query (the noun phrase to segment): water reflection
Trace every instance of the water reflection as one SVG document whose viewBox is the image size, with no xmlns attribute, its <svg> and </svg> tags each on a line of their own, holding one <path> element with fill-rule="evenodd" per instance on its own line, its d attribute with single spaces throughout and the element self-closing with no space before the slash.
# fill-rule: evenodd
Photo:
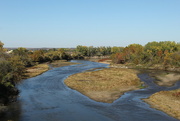
<svg viewBox="0 0 180 121">
<path fill-rule="evenodd" d="M 21 108 L 21 102 L 17 101 L 18 102 L 14 102 L 8 106 L 8 109 L 6 113 L 3 113 L 2 117 L 0 117 L 0 121 L 20 121 L 21 115 L 21 111 L 22 113 Z"/>
</svg>

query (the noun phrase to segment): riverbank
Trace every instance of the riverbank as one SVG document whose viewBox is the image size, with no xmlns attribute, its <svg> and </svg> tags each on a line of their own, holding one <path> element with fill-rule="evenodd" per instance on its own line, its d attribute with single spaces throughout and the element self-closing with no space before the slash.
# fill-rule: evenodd
<svg viewBox="0 0 180 121">
<path fill-rule="evenodd" d="M 69 77 L 64 81 L 67 86 L 75 90 L 76 90 L 92 99 L 99 102 L 111 103 L 115 100 L 119 98 L 122 94 L 128 91 L 135 90 L 139 89 L 141 87 L 142 83 L 138 77 L 137 76 L 135 71 L 130 69 L 109 68 L 108 68 L 106 69 L 95 71 L 89 72 L 85 72 L 72 75 Z"/>
<path fill-rule="evenodd" d="M 180 119 L 180 89 L 176 89 L 178 90 L 166 91 L 161 91 L 156 93 L 152 95 L 147 99 L 142 99 L 146 102 L 151 105 L 151 107 L 162 111 L 178 119 Z"/>
<path fill-rule="evenodd" d="M 139 69 L 144 71 L 144 70 L 148 71 L 149 75 L 152 77 L 156 78 L 157 80 L 158 81 L 154 82 L 160 86 L 173 86 L 176 82 L 180 80 L 180 76 L 179 71 L 180 73 L 180 67 L 178 68 L 179 67 L 174 68 L 176 67 L 171 67 L 170 69 L 170 67 L 165 69 L 162 65 L 154 65 L 150 67 L 147 67 L 140 64 L 138 65 L 134 65 L 129 63 L 127 64 L 113 64 L 111 60 L 109 59 L 105 59 L 97 60 L 97 59 L 93 61 L 95 61 L 101 63 L 109 64 L 109 67 L 116 68 L 126 68 L 135 69 Z"/>
<path fill-rule="evenodd" d="M 58 60 L 56 61 L 52 61 L 54 62 L 49 63 L 49 65 L 55 68 L 58 67 L 68 66 L 71 65 L 80 64 L 78 63 L 71 62 L 64 60 Z"/>
<path fill-rule="evenodd" d="M 55 61 L 54 61 L 50 63 L 37 64 L 37 65 L 30 67 L 28 67 L 25 74 L 24 75 L 24 79 L 25 79 L 37 76 L 49 70 L 51 66 L 52 67 L 54 68 L 59 67 L 72 65 L 77 64 L 79 63 L 75 63 L 69 62 L 65 60 L 57 60 Z"/>
<path fill-rule="evenodd" d="M 180 89 L 176 89 L 178 90 L 165 91 L 161 91 L 156 93 L 152 95 L 147 99 L 142 99 L 146 102 L 151 105 L 151 107 L 164 112 L 175 118 L 180 119 Z M 146 68 L 150 76 L 155 78 L 158 81 L 155 81 L 156 84 L 160 86 L 172 86 L 178 81 L 180 81 L 180 74 L 177 72 L 180 72 L 180 68 L 169 67 L 165 68 L 159 65 L 155 65 L 147 68 L 148 67 L 143 67 L 142 65 L 138 65 L 134 66 L 126 64 L 111 64 L 109 60 L 104 62 L 106 63 L 110 64 L 110 67 L 119 68 L 134 68 L 141 69 Z M 101 63 L 105 63 L 103 62 L 101 62 Z"/>
<path fill-rule="evenodd" d="M 120 64 L 108 63 L 108 61 L 106 61 L 104 62 L 110 64 L 109 67 L 122 68 L 138 69 L 155 70 L 166 71 L 175 72 L 179 73 L 180 71 L 180 67 L 169 67 L 171 66 L 164 67 L 164 65 L 158 64 L 151 65 L 143 64 L 138 64 L 136 65 L 132 63 Z"/>
<path fill-rule="evenodd" d="M 19 93 L 19 91 L 13 86 L 9 86 L 2 84 L 0 84 L 0 118 L 3 114 L 3 113 L 7 111 L 8 110 L 7 105 L 8 107 L 9 103 L 15 102 Z"/>
<path fill-rule="evenodd" d="M 164 112 L 175 118 L 180 119 L 180 89 L 176 89 L 178 90 L 162 91 L 155 93 L 148 98 L 146 99 L 142 99 L 147 103 L 151 106 L 151 107 Z M 152 78 L 153 77 L 158 81 L 155 81 L 156 84 L 160 86 L 164 86 L 168 87 L 172 86 L 178 81 L 180 81 L 180 75 L 179 73 L 164 71 L 155 71 L 151 70 L 150 72 L 149 70 L 149 74 Z"/>
<path fill-rule="evenodd" d="M 26 68 L 26 72 L 24 74 L 23 79 L 26 79 L 37 76 L 49 70 L 50 68 L 50 66 L 56 68 L 54 67 L 59 67 L 71 65 L 77 64 L 79 63 L 74 63 L 63 60 L 57 60 L 59 61 L 54 61 L 50 63 L 45 63 L 34 65 L 36 66 L 28 67 Z M 0 88 L 1 89 L 2 89 L 4 90 L 0 90 L 1 91 L 0 93 L 0 97 L 1 95 L 5 98 L 0 99 L 0 116 L 4 111 L 5 113 L 8 109 L 7 108 L 8 103 L 6 105 L 5 102 L 6 102 L 10 102 L 9 103 L 16 100 L 16 99 L 18 95 L 17 90 L 14 86 L 12 89 L 8 89 L 8 91 L 5 87 L 5 90 L 4 88 Z M 8 94 L 11 94 L 9 99 L 9 97 L 7 97 Z M 8 100 L 9 100 L 10 98 L 12 101 L 9 101 L 11 102 L 7 101 Z M 16 93 L 14 94 L 12 95 L 12 93 Z M 13 99 L 13 100 L 11 99 L 12 96 Z M 3 95 L 1 94 L 2 92 L 3 94 Z"/>
<path fill-rule="evenodd" d="M 49 70 L 49 67 L 47 63 L 42 63 L 44 64 L 40 64 L 30 67 L 26 68 L 26 72 L 25 73 L 23 79 L 25 79 L 37 76 Z"/>
</svg>

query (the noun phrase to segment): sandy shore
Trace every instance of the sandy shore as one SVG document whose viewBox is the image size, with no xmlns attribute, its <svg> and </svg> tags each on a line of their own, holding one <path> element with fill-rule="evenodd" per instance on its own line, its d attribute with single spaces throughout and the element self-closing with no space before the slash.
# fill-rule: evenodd
<svg viewBox="0 0 180 121">
<path fill-rule="evenodd" d="M 180 80 L 180 74 L 176 73 L 165 73 L 165 72 L 159 75 L 160 74 L 154 74 L 154 77 L 160 81 L 156 81 L 157 84 L 161 86 L 173 86 L 176 82 Z"/>
</svg>

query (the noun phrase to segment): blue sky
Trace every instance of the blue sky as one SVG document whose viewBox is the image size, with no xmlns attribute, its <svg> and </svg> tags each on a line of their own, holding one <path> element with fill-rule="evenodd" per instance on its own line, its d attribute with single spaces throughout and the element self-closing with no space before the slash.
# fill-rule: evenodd
<svg viewBox="0 0 180 121">
<path fill-rule="evenodd" d="M 0 0 L 0 39 L 5 45 L 5 47 L 76 47 L 77 45 L 96 46 L 126 46 L 135 43 L 144 45 L 148 42 L 153 41 L 173 41 L 180 42 L 180 0 Z"/>
</svg>

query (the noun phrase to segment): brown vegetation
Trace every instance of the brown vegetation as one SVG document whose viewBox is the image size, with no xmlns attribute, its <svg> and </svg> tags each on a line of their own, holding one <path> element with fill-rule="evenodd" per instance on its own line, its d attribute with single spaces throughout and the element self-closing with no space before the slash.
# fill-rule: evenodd
<svg viewBox="0 0 180 121">
<path fill-rule="evenodd" d="M 98 70 L 100 71 L 87 72 L 76 74 L 71 76 L 65 80 L 65 84 L 71 88 L 76 90 L 87 96 L 92 99 L 98 101 L 102 102 L 111 103 L 115 100 L 119 98 L 123 93 L 128 91 L 137 89 L 140 87 L 141 83 L 139 79 L 133 70 L 128 69 L 108 68 L 109 69 Z"/>
<path fill-rule="evenodd" d="M 51 63 L 49 64 L 52 65 L 54 67 L 59 67 L 72 65 L 76 64 L 80 64 L 79 63 L 75 63 L 69 62 L 66 60 L 56 60 L 58 61 L 54 61 Z"/>
<path fill-rule="evenodd" d="M 99 63 L 103 63 L 108 64 L 112 63 L 112 60 L 109 58 L 106 58 L 98 60 Z"/>
<path fill-rule="evenodd" d="M 30 78 L 41 74 L 49 70 L 49 64 L 47 63 L 42 63 L 44 64 L 40 64 L 30 67 L 28 67 L 25 74 L 24 73 L 24 78 Z M 75 63 L 69 62 L 65 60 L 56 60 L 58 61 L 53 61 L 50 65 L 53 67 L 58 67 L 67 66 L 77 64 L 79 63 Z"/>
<path fill-rule="evenodd" d="M 49 67 L 47 63 L 43 63 L 45 64 L 39 64 L 32 67 L 28 67 L 24 75 L 24 78 L 30 78 L 41 74 L 49 70 Z"/>
<path fill-rule="evenodd" d="M 147 99 L 143 99 L 148 103 L 151 104 L 152 107 L 157 109 L 160 110 L 161 110 L 170 115 L 178 119 L 180 119 L 180 89 L 176 89 L 178 90 L 166 91 L 161 91 L 156 93 L 152 95 Z"/>
</svg>

